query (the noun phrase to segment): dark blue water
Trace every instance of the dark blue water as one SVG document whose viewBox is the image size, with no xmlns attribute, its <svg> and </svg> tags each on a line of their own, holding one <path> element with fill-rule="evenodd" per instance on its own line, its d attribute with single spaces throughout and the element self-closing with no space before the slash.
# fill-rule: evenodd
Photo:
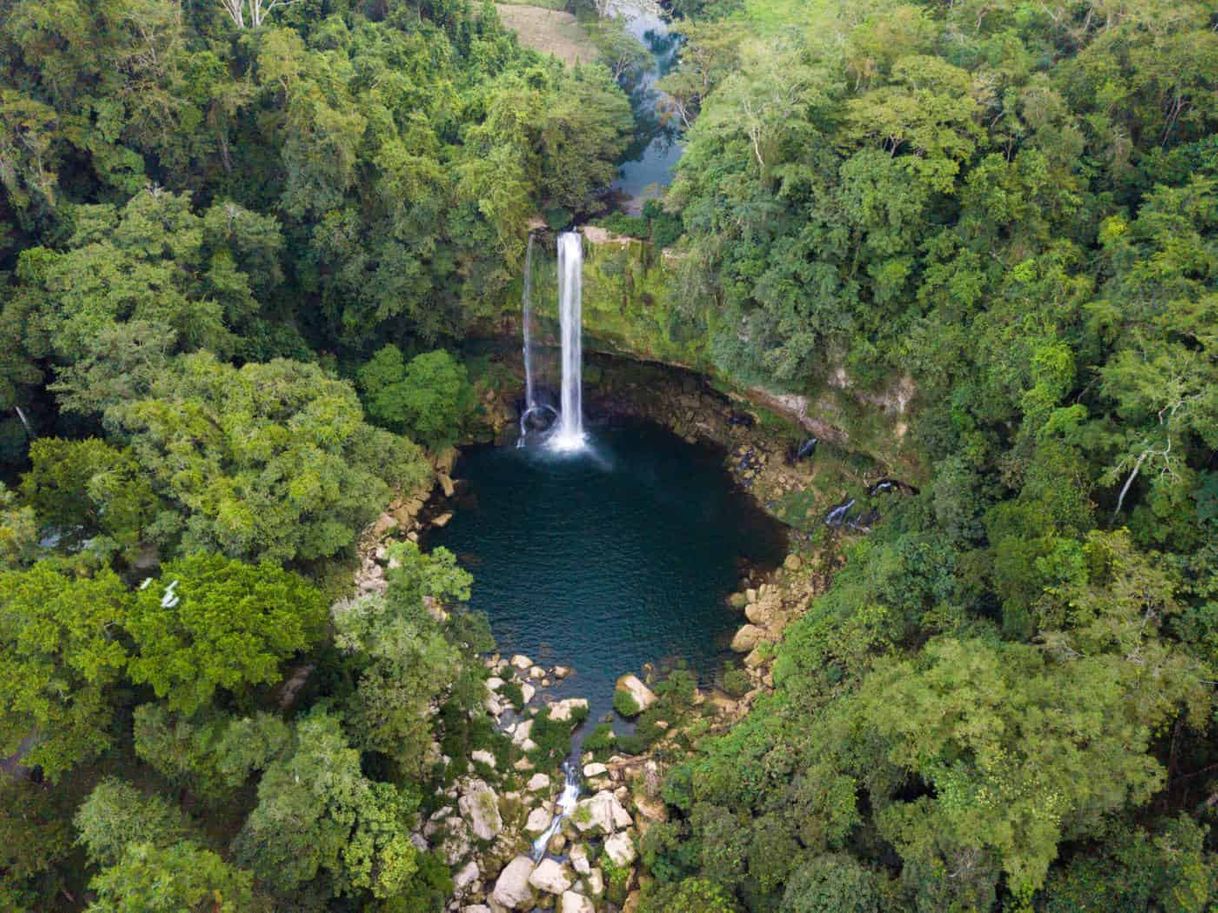
<svg viewBox="0 0 1218 913">
<path fill-rule="evenodd" d="M 592 452 L 562 457 L 539 448 L 486 447 L 469 450 L 458 463 L 455 475 L 467 483 L 450 524 L 432 534 L 427 546 L 448 546 L 475 578 L 471 605 L 487 613 L 500 648 L 506 655 L 522 651 L 540 663 L 570 665 L 575 674 L 550 692 L 555 697 L 578 695 L 590 699 L 594 719 L 609 709 L 617 676 L 682 658 L 705 679 L 714 674 L 742 617 L 725 603 L 747 565 L 773 567 L 785 554 L 785 529 L 763 513 L 750 498 L 734 488 L 717 450 L 689 444 L 655 424 L 633 423 L 591 432 Z"/>
</svg>

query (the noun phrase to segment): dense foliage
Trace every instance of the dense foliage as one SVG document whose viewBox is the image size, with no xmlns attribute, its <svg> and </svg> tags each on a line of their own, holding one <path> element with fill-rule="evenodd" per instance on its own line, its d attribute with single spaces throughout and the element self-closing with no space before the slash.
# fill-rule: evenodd
<svg viewBox="0 0 1218 913">
<path fill-rule="evenodd" d="M 1045 909 L 1205 910 L 1213 897 L 1215 607 L 1218 384 L 1216 243 L 1218 36 L 1210 3 L 834 2 L 681 3 L 692 45 L 668 85 L 693 125 L 670 199 L 685 219 L 683 291 L 691 310 L 713 300 L 716 360 L 726 372 L 803 393 L 846 384 L 881 399 L 897 388 L 916 391 L 912 440 L 932 472 L 920 496 L 892 505 L 887 523 L 849 549 L 847 569 L 788 633 L 775 664 L 776 693 L 669 779 L 665 791 L 676 818 L 647 834 L 646 853 L 657 882 L 652 910 L 669 910 L 677 885 L 709 883 L 730 894 L 729 910 L 776 911 Z"/>
<path fill-rule="evenodd" d="M 684 40 L 678 69 L 663 79 L 686 145 L 673 188 L 637 215 L 609 212 L 605 191 L 634 128 L 626 93 L 646 65 L 638 45 L 612 22 L 588 24 L 607 65 L 569 67 L 518 46 L 490 5 L 456 0 L 171 3 L 167 0 L 7 0 L 0 8 L 0 655 L 0 910 L 411 911 L 444 908 L 448 868 L 409 839 L 447 776 L 442 758 L 506 749 L 482 714 L 486 622 L 461 610 L 471 581 L 447 552 L 393 546 L 383 587 L 349 595 L 358 536 L 394 499 L 433 477 L 432 457 L 467 430 L 478 409 L 467 365 L 448 351 L 510 301 L 531 219 L 602 217 L 602 225 L 668 249 L 676 310 L 692 334 L 708 328 L 714 362 L 725 380 L 815 396 L 829 387 L 907 406 L 904 449 L 925 472 L 868 536 L 841 535 L 848 562 L 775 648 L 774 691 L 666 774 L 667 817 L 641 840 L 647 913 L 864 913 L 1015 910 L 1203 913 L 1216 901 L 1218 577 L 1218 15 L 1208 0 L 671 0 Z M 637 727 L 621 739 L 598 727 L 585 744 L 599 756 L 660 746 L 674 709 L 693 708 L 693 676 L 677 670 L 651 710 L 617 699 Z M 570 726 L 538 717 L 537 759 L 566 752 Z M 723 684 L 742 696 L 751 679 L 732 668 Z M 626 870 L 606 870 L 614 896 L 625 892 Z"/>
<path fill-rule="evenodd" d="M 421 804 L 445 778 L 440 747 L 462 757 L 491 734 L 469 724 L 484 692 L 477 653 L 491 647 L 485 624 L 461 610 L 470 583 L 449 554 L 395 551 L 385 590 L 329 605 L 349 590 L 358 536 L 396 498 L 434 477 L 428 459 L 459 436 L 475 402 L 464 364 L 449 353 L 472 321 L 497 313 L 520 269 L 528 219 L 541 210 L 596 214 L 633 126 L 626 97 L 603 65 L 572 68 L 519 46 L 488 3 L 220 2 L 185 6 L 165 0 L 15 0 L 0 7 L 0 609 L 0 844 L 0 910 L 424 910 L 443 902 L 448 869 L 411 843 Z"/>
</svg>

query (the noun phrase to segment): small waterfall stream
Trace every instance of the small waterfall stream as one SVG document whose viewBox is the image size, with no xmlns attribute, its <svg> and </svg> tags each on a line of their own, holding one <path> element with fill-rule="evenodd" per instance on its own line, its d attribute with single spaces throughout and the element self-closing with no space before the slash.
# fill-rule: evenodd
<svg viewBox="0 0 1218 913">
<path fill-rule="evenodd" d="M 562 381 L 559 422 L 552 441 L 556 449 L 566 451 L 581 450 L 585 443 L 582 420 L 582 346 L 581 331 L 583 238 L 580 232 L 562 232 L 558 238 L 558 275 L 562 360 Z"/>
<path fill-rule="evenodd" d="M 528 237 L 524 267 L 522 296 L 523 352 L 526 388 L 525 403 L 525 411 L 521 422 L 536 405 L 534 386 L 533 363 L 532 315 L 533 263 L 534 237 L 531 232 Z"/>
<path fill-rule="evenodd" d="M 574 812 L 581 791 L 578 767 L 574 758 L 569 758 L 561 764 L 564 775 L 564 788 L 557 802 L 556 810 L 549 826 L 533 843 L 532 855 L 533 861 L 539 861 L 545 854 L 550 840 L 559 829 L 564 819 Z"/>
</svg>

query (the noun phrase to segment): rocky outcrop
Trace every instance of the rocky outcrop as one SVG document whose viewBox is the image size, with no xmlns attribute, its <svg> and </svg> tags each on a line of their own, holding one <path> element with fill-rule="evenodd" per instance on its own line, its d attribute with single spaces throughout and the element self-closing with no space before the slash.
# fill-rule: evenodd
<svg viewBox="0 0 1218 913">
<path fill-rule="evenodd" d="M 617 867 L 625 868 L 633 863 L 637 855 L 631 836 L 624 832 L 609 836 L 605 841 L 604 848 L 606 854 Z"/>
<path fill-rule="evenodd" d="M 560 913 L 595 913 L 595 908 L 591 900 L 583 895 L 571 891 L 567 891 L 562 895 L 561 902 Z"/>
<path fill-rule="evenodd" d="M 493 902 L 509 910 L 530 909 L 534 903 L 535 893 L 530 880 L 536 866 L 528 856 L 517 855 L 500 873 L 491 896 Z"/>
<path fill-rule="evenodd" d="M 462 816 L 469 824 L 475 836 L 482 840 L 492 840 L 501 832 L 503 825 L 498 805 L 498 796 L 484 781 L 474 780 L 469 783 L 458 803 Z"/>
<path fill-rule="evenodd" d="M 551 894 L 560 895 L 569 890 L 574 882 L 569 869 L 564 865 L 553 859 L 546 858 L 539 863 L 529 877 L 529 884 L 536 889 Z"/>
<path fill-rule="evenodd" d="M 549 718 L 556 721 L 570 721 L 573 717 L 581 714 L 586 715 L 589 705 L 587 699 L 577 698 L 570 698 L 549 704 Z"/>
<path fill-rule="evenodd" d="M 608 835 L 633 824 L 633 820 L 614 793 L 606 790 L 597 793 L 593 797 L 580 801 L 571 817 L 580 833 L 588 832 Z"/>
</svg>

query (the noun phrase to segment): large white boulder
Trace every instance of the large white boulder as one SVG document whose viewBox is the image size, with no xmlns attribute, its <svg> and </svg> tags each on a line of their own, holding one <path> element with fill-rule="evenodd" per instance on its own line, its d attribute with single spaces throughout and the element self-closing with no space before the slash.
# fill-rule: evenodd
<svg viewBox="0 0 1218 913">
<path fill-rule="evenodd" d="M 453 887 L 454 895 L 461 896 L 467 892 L 471 885 L 478 881 L 481 875 L 478 865 L 476 861 L 471 860 L 456 873 L 453 877 Z"/>
<path fill-rule="evenodd" d="M 511 657 L 510 664 L 518 670 L 527 670 L 533 665 L 532 660 L 528 657 L 522 654 L 516 654 Z"/>
<path fill-rule="evenodd" d="M 619 867 L 626 867 L 633 863 L 637 855 L 630 834 L 622 832 L 613 835 L 605 839 L 604 848 L 607 856 Z"/>
<path fill-rule="evenodd" d="M 620 677 L 616 683 L 616 689 L 625 691 L 629 694 L 641 711 L 649 708 L 659 699 L 636 675 L 628 674 Z"/>
<path fill-rule="evenodd" d="M 576 710 L 587 711 L 589 706 L 588 701 L 582 698 L 569 698 L 549 704 L 549 715 L 551 720 L 563 722 L 571 720 Z"/>
<path fill-rule="evenodd" d="M 538 772 L 531 776 L 526 785 L 527 792 L 538 792 L 550 789 L 552 780 L 549 775 L 545 773 Z"/>
<path fill-rule="evenodd" d="M 569 854 L 570 861 L 577 873 L 581 875 L 587 875 L 590 870 L 590 865 L 587 847 L 581 844 L 574 845 Z"/>
<path fill-rule="evenodd" d="M 534 720 L 530 719 L 526 719 L 517 724 L 512 734 L 512 742 L 518 746 L 523 746 L 525 742 L 530 741 L 531 732 Z"/>
<path fill-rule="evenodd" d="M 620 829 L 630 826 L 634 821 L 615 795 L 608 791 L 602 791 L 578 803 L 572 819 L 581 832 L 596 831 L 605 834 L 611 834 Z"/>
<path fill-rule="evenodd" d="M 584 777 L 589 779 L 602 776 L 608 773 L 608 768 L 604 763 L 598 762 L 593 762 L 583 766 L 583 771 Z"/>
<path fill-rule="evenodd" d="M 496 768 L 496 758 L 491 752 L 483 749 L 478 749 L 471 752 L 471 760 L 476 763 L 481 763 L 493 769 Z"/>
<path fill-rule="evenodd" d="M 492 893 L 492 901 L 508 909 L 526 909 L 532 907 L 535 896 L 533 888 L 530 883 L 530 878 L 536 866 L 528 856 L 518 855 L 500 873 Z"/>
<path fill-rule="evenodd" d="M 553 819 L 553 814 L 548 807 L 543 806 L 532 810 L 528 816 L 525 826 L 526 832 L 533 835 L 539 835 L 547 829 Z"/>
<path fill-rule="evenodd" d="M 530 875 L 529 880 L 530 885 L 544 892 L 556 895 L 561 895 L 572 887 L 573 879 L 567 867 L 553 859 L 546 858 L 539 863 Z"/>
<path fill-rule="evenodd" d="M 580 894 L 571 891 L 567 891 L 562 894 L 560 913 L 595 913 L 594 905 L 590 899 Z"/>
<path fill-rule="evenodd" d="M 492 840 L 499 834 L 503 827 L 498 805 L 498 796 L 484 781 L 472 779 L 458 802 L 461 814 L 469 823 L 475 835 L 482 840 Z"/>
</svg>

